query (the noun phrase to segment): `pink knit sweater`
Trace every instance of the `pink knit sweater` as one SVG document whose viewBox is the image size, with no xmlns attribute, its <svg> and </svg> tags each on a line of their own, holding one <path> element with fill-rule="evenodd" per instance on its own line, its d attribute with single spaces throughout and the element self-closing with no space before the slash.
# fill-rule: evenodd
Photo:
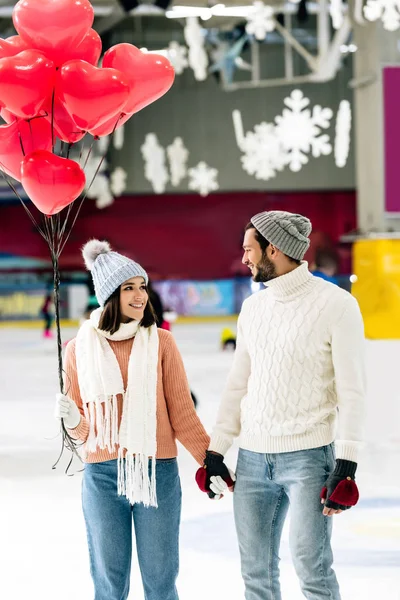
<svg viewBox="0 0 400 600">
<path fill-rule="evenodd" d="M 163 459 L 177 457 L 177 450 L 176 439 L 180 441 L 192 455 L 198 463 L 202 465 L 209 442 L 209 438 L 196 413 L 191 396 L 182 359 L 172 334 L 159 328 L 159 350 L 157 396 L 157 451 L 156 458 Z M 69 430 L 71 437 L 86 442 L 89 431 L 89 424 L 84 415 L 77 374 L 75 348 L 76 339 L 72 339 L 67 346 L 65 358 L 66 382 L 66 394 L 76 402 L 81 414 L 81 422 L 75 429 Z M 108 341 L 116 356 L 121 372 L 125 388 L 127 384 L 128 364 L 134 338 L 123 341 Z M 88 453 L 84 459 L 88 463 L 100 462 L 116 459 L 118 454 L 118 446 L 112 454 L 106 449 L 97 448 L 96 452 Z M 119 425 L 122 417 L 122 397 L 120 394 L 118 402 Z"/>
</svg>

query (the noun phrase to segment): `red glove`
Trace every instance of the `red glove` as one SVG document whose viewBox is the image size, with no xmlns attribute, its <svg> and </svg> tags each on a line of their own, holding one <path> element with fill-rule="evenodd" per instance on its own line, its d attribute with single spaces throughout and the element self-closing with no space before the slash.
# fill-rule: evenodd
<svg viewBox="0 0 400 600">
<path fill-rule="evenodd" d="M 337 510 L 347 510 L 356 504 L 359 498 L 359 494 L 357 486 L 355 482 L 355 474 L 357 467 L 357 463 L 342 459 L 337 459 L 334 472 L 328 478 L 320 494 L 320 498 L 325 500 L 325 507 Z"/>
<path fill-rule="evenodd" d="M 223 487 L 230 488 L 234 487 L 234 476 L 225 465 L 223 461 L 224 457 L 219 454 L 215 454 L 207 450 L 203 467 L 199 468 L 196 473 L 196 481 L 201 491 L 207 492 L 210 498 L 213 498 L 217 495 L 221 495 Z"/>
</svg>

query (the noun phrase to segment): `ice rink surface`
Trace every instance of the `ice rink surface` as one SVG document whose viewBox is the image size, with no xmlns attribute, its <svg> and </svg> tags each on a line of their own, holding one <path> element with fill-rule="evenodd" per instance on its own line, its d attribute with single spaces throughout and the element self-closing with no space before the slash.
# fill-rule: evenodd
<svg viewBox="0 0 400 600">
<path fill-rule="evenodd" d="M 53 418 L 54 393 L 58 391 L 55 342 L 41 340 L 41 331 L 33 329 L 0 329 L 0 598 L 6 600 L 94 600 L 89 572 L 85 529 L 80 505 L 81 465 L 75 461 L 71 477 L 64 476 L 67 454 L 56 470 L 51 470 L 61 448 L 57 424 Z M 341 586 L 343 600 L 400 600 L 400 342 L 367 342 L 368 396 L 367 442 L 361 458 L 357 477 L 361 498 L 358 506 L 335 518 L 333 546 L 337 573 Z M 181 600 L 203 600 L 210 597 L 225 600 L 242 600 L 244 596 L 233 520 L 231 495 L 220 501 L 211 501 L 199 491 L 193 479 L 197 465 L 190 455 L 180 446 L 179 461 L 183 490 L 183 507 L 181 533 L 181 567 L 178 585 Z M 233 356 L 220 350 L 218 341 L 223 324 L 214 324 L 175 325 L 173 331 L 183 356 L 191 386 L 199 401 L 198 413 L 208 431 L 213 427 L 221 393 Z M 281 580 L 283 600 L 301 600 L 302 596 L 290 560 L 286 525 L 281 550 Z M 140 575 L 134 563 L 129 600 L 143 600 Z M 234 468 L 237 448 L 233 448 L 227 456 L 227 463 Z M 74 336 L 75 330 L 63 330 L 64 341 Z"/>
</svg>

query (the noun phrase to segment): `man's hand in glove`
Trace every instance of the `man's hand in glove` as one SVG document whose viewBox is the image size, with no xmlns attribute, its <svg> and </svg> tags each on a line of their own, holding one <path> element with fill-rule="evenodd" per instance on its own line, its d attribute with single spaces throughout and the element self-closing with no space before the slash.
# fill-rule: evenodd
<svg viewBox="0 0 400 600">
<path fill-rule="evenodd" d="M 233 491 L 235 476 L 233 472 L 227 468 L 223 461 L 224 457 L 219 454 L 207 451 L 203 467 L 198 469 L 196 473 L 196 481 L 202 492 L 207 492 L 210 498 L 215 499 L 220 499 L 227 490 Z"/>
<path fill-rule="evenodd" d="M 355 474 L 357 467 L 357 463 L 339 458 L 336 462 L 336 466 L 334 471 L 328 478 L 320 494 L 321 502 L 324 506 L 323 513 L 326 516 L 332 516 L 350 508 L 356 504 L 359 498 L 359 494 L 357 486 L 355 482 Z"/>
</svg>

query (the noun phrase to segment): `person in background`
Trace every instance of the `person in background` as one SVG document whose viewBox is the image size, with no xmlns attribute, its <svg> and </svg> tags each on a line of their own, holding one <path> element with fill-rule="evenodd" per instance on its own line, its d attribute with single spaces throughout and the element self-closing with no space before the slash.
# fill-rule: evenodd
<svg viewBox="0 0 400 600">
<path fill-rule="evenodd" d="M 136 548 L 146 600 L 179 600 L 176 585 L 179 563 L 179 533 L 181 509 L 181 488 L 178 469 L 176 440 L 180 441 L 199 464 L 203 463 L 209 439 L 194 409 L 181 356 L 172 335 L 156 326 L 155 318 L 147 290 L 148 275 L 139 264 L 111 250 L 107 242 L 92 240 L 83 247 L 83 254 L 87 268 L 91 270 L 99 306 L 81 326 L 75 339 L 69 342 L 65 353 L 66 394 L 56 394 L 55 417 L 63 420 L 70 436 L 84 443 L 83 458 L 85 464 L 82 489 L 82 505 L 86 524 L 91 570 L 96 600 L 126 600 L 129 594 L 132 550 L 132 527 L 134 523 Z"/>
<path fill-rule="evenodd" d="M 53 336 L 51 329 L 54 319 L 54 303 L 52 293 L 47 293 L 40 311 L 41 316 L 44 320 L 44 325 L 43 338 L 52 338 Z"/>
<path fill-rule="evenodd" d="M 338 260 L 337 253 L 333 249 L 323 248 L 319 248 L 316 250 L 315 261 L 315 268 L 312 272 L 314 276 L 321 278 L 333 284 L 338 285 L 338 280 L 336 276 L 338 269 Z"/>
<path fill-rule="evenodd" d="M 280 539 L 289 508 L 291 512 L 289 541 L 292 558 L 303 594 L 309 600 L 340 600 L 341 596 L 334 569 L 331 543 L 332 517 L 357 504 L 358 493 L 355 477 L 359 453 L 362 443 L 365 406 L 364 327 L 358 303 L 350 293 L 311 274 L 303 258 L 310 244 L 311 223 L 305 216 L 281 211 L 270 211 L 255 215 L 245 229 L 243 262 L 250 269 L 254 281 L 261 282 L 267 287 L 244 301 L 238 321 L 236 350 L 203 468 L 195 474 L 202 491 L 220 494 L 233 487 L 233 478 L 223 460 L 235 437 L 239 437 L 239 450 L 233 500 L 246 600 L 280 600 L 279 561 Z"/>
<path fill-rule="evenodd" d="M 164 307 L 160 295 L 157 291 L 153 286 L 151 281 L 149 278 L 148 285 L 148 290 L 149 298 L 151 302 L 156 318 L 156 323 L 158 328 L 159 327 L 170 331 L 170 326 L 165 322 L 164 315 Z"/>
</svg>

